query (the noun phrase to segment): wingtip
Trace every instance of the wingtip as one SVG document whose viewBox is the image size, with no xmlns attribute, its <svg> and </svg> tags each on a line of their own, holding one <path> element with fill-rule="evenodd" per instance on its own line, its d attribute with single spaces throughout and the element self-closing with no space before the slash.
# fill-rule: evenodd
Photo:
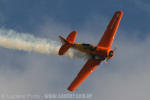
<svg viewBox="0 0 150 100">
<path fill-rule="evenodd" d="M 71 31 L 77 33 L 77 30 L 76 30 Z"/>
<path fill-rule="evenodd" d="M 119 10 L 114 13 L 118 13 L 123 14 L 123 11 L 121 10 Z"/>
<path fill-rule="evenodd" d="M 68 87 L 67 90 L 71 92 L 72 92 L 76 89 L 74 89 L 70 87 Z"/>
</svg>

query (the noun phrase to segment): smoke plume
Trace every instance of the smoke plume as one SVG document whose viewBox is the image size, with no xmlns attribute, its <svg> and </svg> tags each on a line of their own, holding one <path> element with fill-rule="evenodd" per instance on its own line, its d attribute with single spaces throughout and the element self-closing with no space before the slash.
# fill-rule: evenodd
<svg viewBox="0 0 150 100">
<path fill-rule="evenodd" d="M 34 51 L 35 52 L 44 54 L 57 56 L 58 54 L 59 49 L 61 45 L 59 42 L 55 41 L 42 38 L 37 38 L 32 35 L 25 33 L 19 33 L 13 30 L 0 29 L 0 46 L 6 48 L 10 49 L 21 50 L 30 52 Z M 66 52 L 65 56 L 71 58 L 84 58 L 84 59 L 88 57 L 89 56 L 85 54 L 80 52 L 75 51 L 70 49 Z"/>
</svg>

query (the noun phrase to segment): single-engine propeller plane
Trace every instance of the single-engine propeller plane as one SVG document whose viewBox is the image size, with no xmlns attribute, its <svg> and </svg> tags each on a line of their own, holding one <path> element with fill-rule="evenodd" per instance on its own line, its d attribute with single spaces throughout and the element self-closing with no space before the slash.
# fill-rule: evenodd
<svg viewBox="0 0 150 100">
<path fill-rule="evenodd" d="M 74 42 L 77 34 L 77 31 L 74 31 L 70 33 L 66 39 L 65 39 L 61 36 L 59 36 L 59 37 L 63 44 L 60 49 L 58 53 L 60 55 L 64 55 L 66 51 L 70 48 L 72 48 L 88 54 L 91 55 L 91 56 L 83 67 L 78 74 L 74 80 L 70 85 L 68 88 L 69 91 L 74 91 L 91 73 L 93 71 L 97 68 L 97 67 L 102 61 L 112 59 L 112 58 L 114 54 L 114 50 L 112 49 L 111 48 L 114 38 L 115 35 L 119 26 L 119 24 L 123 15 L 123 12 L 121 11 L 116 11 L 113 16 L 104 33 L 101 39 L 97 45 L 97 46 L 89 44 L 85 44 L 79 43 Z"/>
</svg>

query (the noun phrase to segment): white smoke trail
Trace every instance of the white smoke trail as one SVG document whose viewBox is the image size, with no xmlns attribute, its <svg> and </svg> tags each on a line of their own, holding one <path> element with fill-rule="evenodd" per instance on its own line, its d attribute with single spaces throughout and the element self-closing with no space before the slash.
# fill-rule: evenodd
<svg viewBox="0 0 150 100">
<path fill-rule="evenodd" d="M 39 53 L 41 53 L 49 55 L 58 55 L 58 51 L 61 45 L 58 42 L 51 40 L 40 38 L 36 38 L 32 35 L 25 33 L 19 33 L 13 30 L 0 29 L 0 46 L 6 48 L 18 50 L 22 50 L 30 52 L 33 51 Z M 84 53 L 78 52 L 72 50 L 68 50 L 65 55 L 66 57 L 73 58 L 86 58 L 89 56 L 85 54 Z"/>
</svg>

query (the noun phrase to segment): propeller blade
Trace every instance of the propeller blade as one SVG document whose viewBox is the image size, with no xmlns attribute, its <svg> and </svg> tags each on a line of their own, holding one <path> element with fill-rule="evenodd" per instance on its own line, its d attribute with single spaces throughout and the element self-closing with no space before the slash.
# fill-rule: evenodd
<svg viewBox="0 0 150 100">
<path fill-rule="evenodd" d="M 117 47 L 115 46 L 113 50 L 114 51 L 116 51 Z"/>
<path fill-rule="evenodd" d="M 107 63 L 108 63 L 110 59 L 108 58 L 106 58 L 104 62 Z M 113 49 L 114 53 L 115 52 L 117 48 L 116 45 Z"/>
</svg>

